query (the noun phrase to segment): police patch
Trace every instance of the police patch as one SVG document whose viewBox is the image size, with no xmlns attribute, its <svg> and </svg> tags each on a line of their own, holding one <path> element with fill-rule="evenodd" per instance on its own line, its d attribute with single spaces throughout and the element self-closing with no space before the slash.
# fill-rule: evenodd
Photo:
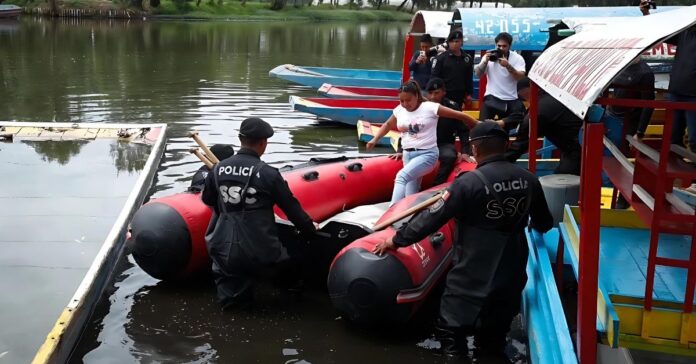
<svg viewBox="0 0 696 364">
<path fill-rule="evenodd" d="M 431 205 L 430 204 L 429 211 L 430 213 L 434 213 L 441 209 L 444 204 L 445 200 L 442 198 L 441 198 L 436 201 L 436 202 Z"/>
<path fill-rule="evenodd" d="M 430 68 L 434 69 L 437 63 L 437 58 L 434 58 L 432 61 L 432 67 Z"/>
</svg>

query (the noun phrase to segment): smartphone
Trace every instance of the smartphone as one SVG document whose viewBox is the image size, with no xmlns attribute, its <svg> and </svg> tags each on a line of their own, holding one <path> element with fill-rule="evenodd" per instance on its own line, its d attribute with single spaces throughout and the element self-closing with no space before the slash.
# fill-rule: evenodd
<svg viewBox="0 0 696 364">
<path fill-rule="evenodd" d="M 425 51 L 420 50 L 422 51 L 420 51 L 420 56 L 421 56 L 425 57 L 426 55 Z"/>
</svg>

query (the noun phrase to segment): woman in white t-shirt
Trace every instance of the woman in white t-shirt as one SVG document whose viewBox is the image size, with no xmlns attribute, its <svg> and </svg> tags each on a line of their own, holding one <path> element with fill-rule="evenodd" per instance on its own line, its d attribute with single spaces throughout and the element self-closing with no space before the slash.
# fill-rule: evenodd
<svg viewBox="0 0 696 364">
<path fill-rule="evenodd" d="M 461 120 L 471 128 L 479 121 L 466 114 L 423 99 L 418 83 L 412 79 L 402 85 L 399 89 L 400 105 L 395 108 L 391 117 L 385 122 L 371 141 L 367 143 L 367 149 L 372 149 L 380 138 L 396 127 L 401 133 L 401 142 L 403 149 L 403 162 L 404 166 L 397 174 L 391 201 L 392 205 L 404 197 L 419 191 L 421 178 L 435 168 L 439 155 L 436 134 L 437 124 L 439 117 L 443 117 Z"/>
</svg>

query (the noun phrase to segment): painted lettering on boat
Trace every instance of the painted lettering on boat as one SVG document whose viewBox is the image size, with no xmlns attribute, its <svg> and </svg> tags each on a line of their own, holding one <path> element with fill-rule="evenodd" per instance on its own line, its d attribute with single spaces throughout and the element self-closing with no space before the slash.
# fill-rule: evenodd
<svg viewBox="0 0 696 364">
<path fill-rule="evenodd" d="M 412 245 L 411 246 L 413 250 L 414 250 L 421 260 L 422 267 L 426 267 L 430 261 L 431 260 L 430 256 L 428 256 L 426 251 L 425 250 L 420 244 L 421 243 L 417 243 Z"/>
</svg>

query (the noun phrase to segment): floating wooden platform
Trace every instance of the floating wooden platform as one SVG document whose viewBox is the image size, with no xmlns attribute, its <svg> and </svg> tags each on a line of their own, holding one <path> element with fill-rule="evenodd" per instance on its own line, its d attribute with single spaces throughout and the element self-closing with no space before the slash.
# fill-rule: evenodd
<svg viewBox="0 0 696 364">
<path fill-rule="evenodd" d="M 0 122 L 0 172 L 3 176 L 0 187 L 0 246 L 3 250 L 0 260 L 0 274 L 7 279 L 0 280 L 0 306 L 0 320 L 7 329 L 0 331 L 0 352 L 8 362 L 62 362 L 66 361 L 106 284 L 110 280 L 114 265 L 121 254 L 129 216 L 142 202 L 149 189 L 164 147 L 166 125 L 139 125 L 28 123 Z"/>
</svg>

